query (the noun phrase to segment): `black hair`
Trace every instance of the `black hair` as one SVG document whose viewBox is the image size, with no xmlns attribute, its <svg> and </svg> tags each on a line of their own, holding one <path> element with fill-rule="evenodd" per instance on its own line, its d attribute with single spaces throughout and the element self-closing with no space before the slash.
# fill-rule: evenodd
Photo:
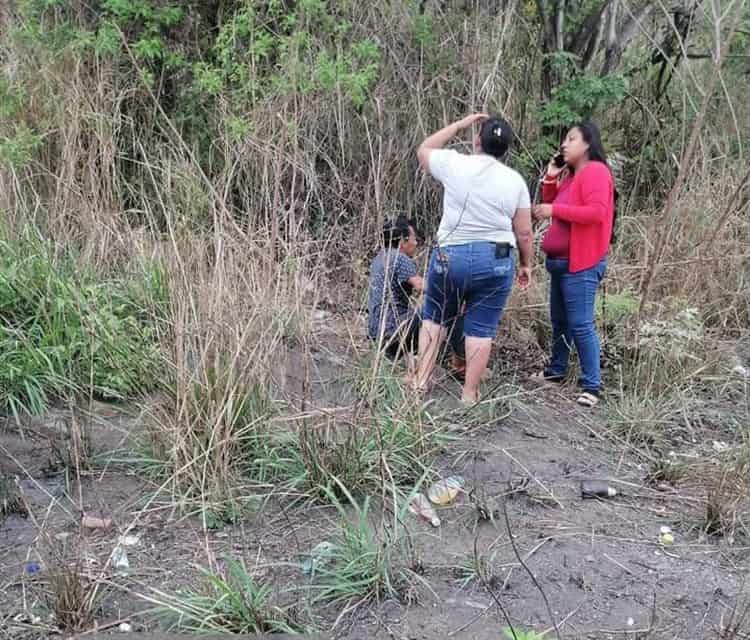
<svg viewBox="0 0 750 640">
<path fill-rule="evenodd" d="M 491 116 L 482 123 L 479 134 L 481 148 L 483 152 L 488 154 L 498 159 L 503 158 L 515 140 L 515 134 L 510 124 L 505 120 L 497 116 Z"/>
<path fill-rule="evenodd" d="M 383 246 L 397 249 L 401 241 L 407 239 L 410 234 L 410 227 L 416 229 L 412 221 L 400 214 L 396 219 L 385 221 L 383 228 Z"/>
<path fill-rule="evenodd" d="M 581 121 L 570 128 L 575 128 L 579 130 L 585 142 L 589 145 L 588 156 L 590 161 L 598 161 L 608 166 L 608 162 L 601 139 L 600 131 L 597 125 L 593 121 Z"/>
<path fill-rule="evenodd" d="M 599 128 L 593 121 L 587 120 L 576 123 L 573 127 L 579 130 L 584 140 L 589 146 L 588 153 L 588 157 L 590 161 L 600 162 L 606 165 L 611 171 L 603 145 Z M 617 217 L 617 202 L 620 196 L 615 185 L 614 188 L 614 203 L 612 232 L 610 242 L 613 243 L 616 239 L 615 228 Z M 613 186 L 614 184 L 614 174 L 613 176 Z"/>
</svg>

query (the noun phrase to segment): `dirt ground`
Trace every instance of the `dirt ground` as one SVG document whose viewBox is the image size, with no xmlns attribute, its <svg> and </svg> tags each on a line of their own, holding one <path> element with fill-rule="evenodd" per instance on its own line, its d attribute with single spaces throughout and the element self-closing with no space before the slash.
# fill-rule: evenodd
<svg viewBox="0 0 750 640">
<path fill-rule="evenodd" d="M 400 600 L 387 600 L 352 611 L 331 636 L 359 639 L 502 638 L 506 623 L 492 594 L 502 603 L 514 625 L 544 633 L 552 627 L 543 592 L 563 638 L 596 640 L 644 638 L 693 640 L 750 636 L 722 634 L 736 612 L 749 603 L 750 540 L 739 530 L 732 539 L 706 536 L 701 529 L 707 490 L 690 472 L 673 487 L 647 483 L 648 466 L 606 433 L 607 404 L 589 412 L 574 405 L 569 389 L 533 387 L 501 365 L 514 355 L 500 351 L 489 387 L 499 382 L 513 410 L 509 417 L 481 422 L 448 445 L 436 464 L 443 474 L 462 473 L 468 491 L 439 513 L 443 525 L 437 529 L 415 519 L 408 522 L 425 581 Z M 141 429 L 139 413 L 126 407 L 97 404 L 92 425 L 98 464 L 77 483 L 55 464 L 52 442 L 67 416 L 62 408 L 20 430 L 10 423 L 0 430 L 0 471 L 16 475 L 32 514 L 28 518 L 10 515 L 0 525 L 0 636 L 11 638 L 48 637 L 49 631 L 35 578 L 24 576 L 24 562 L 41 560 L 43 576 L 50 541 L 60 549 L 78 548 L 90 572 L 105 572 L 112 584 L 97 623 L 119 637 L 152 638 L 153 626 L 140 613 L 153 606 L 142 596 L 187 587 L 199 574 L 198 567 L 221 566 L 225 557 L 242 558 L 255 574 L 280 588 L 305 581 L 298 568 L 289 565 L 330 533 L 334 512 L 325 507 L 287 509 L 275 502 L 240 523 L 205 532 L 198 517 L 184 516 L 176 506 L 155 496 L 155 485 L 120 462 Z M 305 376 L 313 381 L 312 395 L 319 407 L 344 407 L 356 397 L 346 377 L 353 354 L 340 352 L 342 336 L 332 333 L 331 323 L 321 316 L 321 339 L 306 368 L 303 354 L 293 354 L 280 392 L 292 402 L 299 402 Z M 726 450 L 713 442 L 734 446 L 740 436 L 718 418 L 709 434 L 697 429 L 673 455 L 719 463 Z M 104 568 L 119 537 L 126 533 L 139 540 L 127 549 L 131 570 L 126 578 Z M 489 562 L 489 585 L 474 581 L 462 587 L 459 568 L 475 550 Z M 586 478 L 607 479 L 620 495 L 608 500 L 581 500 L 579 482 Z M 109 531 L 80 531 L 80 504 L 88 514 L 111 517 L 115 524 Z M 514 555 L 501 507 L 504 493 L 510 526 L 521 557 L 539 582 L 537 587 Z M 493 520 L 478 523 L 470 494 L 496 513 Z M 662 525 L 672 528 L 675 543 L 665 546 L 659 539 Z M 125 619 L 133 625 L 133 635 L 118 633 L 117 624 Z M 437 393 L 458 393 L 458 385 L 448 380 Z M 731 400 L 718 398 L 716 406 L 734 412 Z M 336 612 L 323 612 L 324 618 L 335 618 Z"/>
</svg>

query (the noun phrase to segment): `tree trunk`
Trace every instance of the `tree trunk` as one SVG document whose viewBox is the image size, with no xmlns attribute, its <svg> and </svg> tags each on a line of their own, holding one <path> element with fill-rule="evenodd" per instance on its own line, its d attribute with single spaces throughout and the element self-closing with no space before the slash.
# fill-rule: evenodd
<svg viewBox="0 0 750 640">
<path fill-rule="evenodd" d="M 560 52 L 564 51 L 564 34 L 565 12 L 565 8 L 566 0 L 560 0 L 556 3 L 555 20 L 555 47 L 556 51 Z"/>
<path fill-rule="evenodd" d="M 581 23 L 579 27 L 576 31 L 570 38 L 567 45 L 567 49 L 574 52 L 580 59 L 580 69 L 585 72 L 590 66 L 595 54 L 599 49 L 604 29 L 605 19 L 611 0 L 606 0 L 601 5 L 593 9 Z"/>
<path fill-rule="evenodd" d="M 551 99 L 553 89 L 556 83 L 552 54 L 558 51 L 562 51 L 564 46 L 562 35 L 564 30 L 565 0 L 555 0 L 553 10 L 549 13 L 545 7 L 545 0 L 537 0 L 537 5 L 542 27 L 542 49 L 543 57 L 542 64 L 541 97 L 544 102 Z"/>
<path fill-rule="evenodd" d="M 602 70 L 601 75 L 608 75 L 618 62 L 622 53 L 621 45 L 618 41 L 617 22 L 617 15 L 619 7 L 619 0 L 612 0 L 608 10 L 607 21 L 607 38 L 604 64 Z"/>
<path fill-rule="evenodd" d="M 604 76 L 613 73 L 619 65 L 626 45 L 643 29 L 643 24 L 654 8 L 654 4 L 650 2 L 646 3 L 640 10 L 634 13 L 630 13 L 627 19 L 618 25 L 617 20 L 617 15 L 619 8 L 619 0 L 613 0 L 609 8 L 607 38 L 607 45 L 605 53 L 605 60 L 600 75 Z"/>
</svg>

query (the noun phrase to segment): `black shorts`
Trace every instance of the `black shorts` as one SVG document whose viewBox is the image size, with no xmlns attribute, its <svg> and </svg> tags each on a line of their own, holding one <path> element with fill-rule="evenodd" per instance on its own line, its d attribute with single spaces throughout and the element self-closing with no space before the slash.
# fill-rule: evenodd
<svg viewBox="0 0 750 640">
<path fill-rule="evenodd" d="M 397 360 L 405 353 L 409 353 L 416 354 L 418 351 L 419 335 L 421 327 L 421 319 L 418 314 L 414 314 L 406 326 L 389 338 L 384 351 L 386 356 L 392 360 Z"/>
<path fill-rule="evenodd" d="M 385 355 L 392 360 L 397 360 L 405 353 L 417 354 L 418 350 L 421 325 L 421 318 L 415 314 L 404 328 L 398 333 L 389 339 L 385 348 Z M 457 316 L 454 322 L 448 328 L 448 341 L 453 352 L 461 358 L 465 358 L 465 342 L 463 330 L 463 314 Z"/>
</svg>

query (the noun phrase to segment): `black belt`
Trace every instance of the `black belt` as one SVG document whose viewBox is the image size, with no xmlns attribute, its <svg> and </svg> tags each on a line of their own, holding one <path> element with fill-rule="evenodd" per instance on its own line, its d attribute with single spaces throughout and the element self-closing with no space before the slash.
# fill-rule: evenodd
<svg viewBox="0 0 750 640">
<path fill-rule="evenodd" d="M 509 243 L 492 243 L 495 247 L 495 259 L 508 258 L 511 254 L 513 247 L 513 245 Z M 434 245 L 438 253 L 438 260 L 444 262 L 448 262 L 447 256 L 441 249 L 439 245 Z"/>
<path fill-rule="evenodd" d="M 510 256 L 512 248 L 512 245 L 509 243 L 495 243 L 495 258 L 506 258 Z"/>
</svg>

